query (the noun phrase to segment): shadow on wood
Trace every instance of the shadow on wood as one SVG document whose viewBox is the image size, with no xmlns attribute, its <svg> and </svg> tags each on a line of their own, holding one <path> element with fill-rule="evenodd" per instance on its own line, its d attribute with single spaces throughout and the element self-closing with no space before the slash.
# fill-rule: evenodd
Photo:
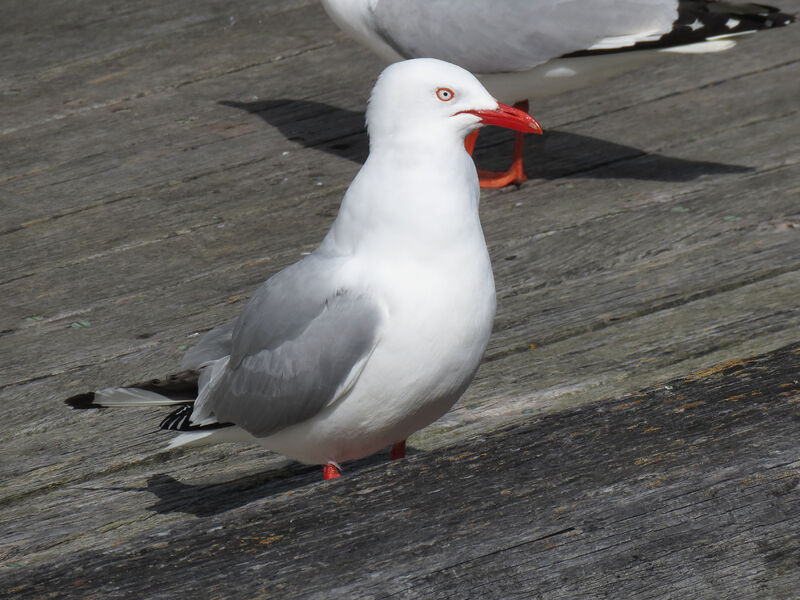
<svg viewBox="0 0 800 600">
<path fill-rule="evenodd" d="M 441 451 L 422 453 L 405 461 L 365 469 L 332 482 L 310 484 L 306 467 L 289 467 L 278 487 L 265 494 L 259 491 L 271 475 L 260 475 L 237 482 L 193 488 L 161 475 L 150 479 L 148 489 L 177 503 L 161 510 L 193 510 L 200 517 L 96 551 L 89 551 L 6 573 L 5 589 L 15 598 L 51 597 L 59 590 L 69 589 L 73 597 L 277 597 L 330 598 L 334 597 L 473 598 L 532 597 L 565 600 L 579 597 L 793 599 L 800 546 L 800 467 L 796 441 L 800 432 L 800 345 L 795 344 L 766 355 L 735 360 L 618 399 L 546 416 L 477 437 Z M 197 509 L 208 493 L 242 497 L 204 511 Z M 176 498 L 195 488 L 201 494 L 179 507 Z"/>
<path fill-rule="evenodd" d="M 170 475 L 162 473 L 150 476 L 147 480 L 147 491 L 158 497 L 158 502 L 147 509 L 160 514 L 178 512 L 190 514 L 200 517 L 206 517 L 239 508 L 254 501 L 284 494 L 293 490 L 320 482 L 322 477 L 322 468 L 316 465 L 312 466 L 292 462 L 280 469 L 275 469 L 242 477 L 232 480 L 196 485 L 182 483 Z M 371 456 L 344 464 L 343 476 L 357 477 L 360 472 L 373 467 L 379 468 L 389 462 L 387 453 L 381 452 Z M 412 448 L 407 447 L 407 456 L 413 456 L 419 453 Z"/>
<path fill-rule="evenodd" d="M 593 137 L 557 130 L 545 130 L 544 136 L 526 136 L 527 176 L 533 179 L 555 179 L 566 177 L 597 179 L 622 178 L 671 182 L 692 180 L 704 175 L 721 175 L 753 171 L 751 167 L 707 161 L 689 160 L 650 153 L 631 147 Z M 249 102 L 219 101 L 221 105 L 239 109 L 255 114 L 277 129 L 290 141 L 363 164 L 368 154 L 368 143 L 364 127 L 364 113 L 339 108 L 319 102 L 285 99 Z M 510 144 L 510 133 L 491 128 L 480 137 L 476 157 L 480 167 L 495 170 L 505 168 L 502 163 L 510 157 L 510 146 L 508 154 L 496 151 L 498 145 Z"/>
<path fill-rule="evenodd" d="M 206 517 L 239 508 L 255 500 L 281 494 L 300 486 L 309 485 L 321 478 L 321 468 L 299 465 L 291 465 L 285 469 L 255 474 L 227 482 L 202 485 L 190 485 L 180 482 L 170 475 L 160 474 L 150 476 L 147 480 L 147 490 L 159 499 L 156 504 L 148 506 L 148 510 L 161 514 L 177 512 L 190 514 L 200 517 Z"/>
</svg>

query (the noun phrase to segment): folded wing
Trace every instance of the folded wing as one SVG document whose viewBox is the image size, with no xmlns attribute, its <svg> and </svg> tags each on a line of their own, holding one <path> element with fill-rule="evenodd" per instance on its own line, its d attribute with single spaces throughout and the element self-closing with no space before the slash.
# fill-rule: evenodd
<svg viewBox="0 0 800 600">
<path fill-rule="evenodd" d="M 625 35 L 625 44 L 639 38 L 650 38 L 668 33 L 678 16 L 678 0 L 508 0 L 500 2 L 493 0 L 405 0 L 398 2 L 379 0 L 372 8 L 373 27 L 384 40 L 404 57 L 427 56 L 453 62 L 475 73 L 490 73 L 528 70 L 553 58 L 588 49 L 606 38 Z"/>
<path fill-rule="evenodd" d="M 384 311 L 379 302 L 365 291 L 333 287 L 324 273 L 330 273 L 330 269 L 320 269 L 319 259 L 311 256 L 276 275 L 260 288 L 232 329 L 230 356 L 211 364 L 207 383 L 201 389 L 191 421 L 199 425 L 217 422 L 235 424 L 257 437 L 265 437 L 279 430 L 310 418 L 348 392 L 356 380 L 379 340 Z"/>
</svg>

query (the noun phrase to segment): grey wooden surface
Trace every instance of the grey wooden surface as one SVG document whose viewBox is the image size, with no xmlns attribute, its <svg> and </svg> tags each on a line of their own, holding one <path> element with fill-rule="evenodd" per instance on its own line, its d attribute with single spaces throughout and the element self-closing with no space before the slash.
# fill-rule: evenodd
<svg viewBox="0 0 800 600">
<path fill-rule="evenodd" d="M 4 582 L 10 598 L 336 598 L 541 598 L 571 600 L 583 598 L 795 600 L 800 568 L 800 462 L 796 441 L 800 431 L 799 344 L 762 356 L 736 360 L 628 396 L 553 413 L 394 463 L 367 467 L 334 482 L 313 482 L 317 468 L 191 484 L 166 473 L 150 473 L 136 497 L 151 520 L 170 514 L 184 517 L 119 540 L 116 526 L 89 533 L 95 544 L 6 572 Z M 94 481 L 78 486 L 88 494 L 131 495 L 136 491 Z M 78 521 L 97 509 L 93 504 L 72 507 Z"/>
<path fill-rule="evenodd" d="M 366 152 L 362 110 L 381 63 L 337 31 L 315 2 L 140 2 L 130 6 L 89 0 L 66 3 L 5 2 L 0 9 L 0 333 L 0 481 L 0 585 L 83 552 L 100 553 L 203 521 L 204 510 L 151 510 L 155 495 L 171 506 L 212 484 L 236 491 L 276 480 L 288 513 L 294 491 L 316 490 L 308 518 L 335 519 L 335 503 L 311 471 L 257 448 L 220 447 L 189 453 L 158 453 L 168 435 L 156 431 L 158 411 L 70 412 L 59 401 L 76 392 L 168 373 L 201 332 L 235 315 L 258 282 L 315 247 L 333 218 L 340 198 Z M 519 189 L 484 193 L 481 212 L 498 288 L 498 314 L 487 357 L 468 393 L 446 417 L 409 440 L 420 453 L 413 464 L 433 470 L 462 444 L 480 444 L 506 425 L 573 413 L 579 407 L 744 356 L 768 352 L 800 339 L 800 143 L 800 28 L 796 25 L 743 39 L 735 50 L 715 55 L 674 57 L 602 85 L 531 106 L 549 134 L 528 142 L 529 182 Z M 503 167 L 510 140 L 501 132 L 484 135 L 477 161 L 484 167 Z M 228 519 L 245 519 L 246 505 L 223 507 Z M 783 10 L 800 13 L 800 0 L 781 0 Z M 192 554 L 185 544 L 173 552 L 183 562 Z M 390 487 L 394 466 L 380 478 Z"/>
</svg>

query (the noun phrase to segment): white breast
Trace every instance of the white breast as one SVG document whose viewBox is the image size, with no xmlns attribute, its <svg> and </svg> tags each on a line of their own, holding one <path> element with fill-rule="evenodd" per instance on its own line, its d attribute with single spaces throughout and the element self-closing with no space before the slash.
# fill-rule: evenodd
<svg viewBox="0 0 800 600">
<path fill-rule="evenodd" d="M 489 257 L 478 225 L 479 240 L 465 240 L 447 248 L 433 260 L 423 264 L 414 258 L 393 260 L 380 256 L 368 258 L 369 264 L 353 265 L 351 276 L 356 277 L 360 268 L 370 273 L 375 294 L 386 304 L 389 325 L 383 330 L 379 341 L 350 393 L 305 422 L 286 429 L 260 442 L 267 447 L 303 462 L 324 463 L 330 460 L 341 462 L 366 456 L 407 437 L 442 416 L 459 398 L 471 381 L 480 363 L 491 332 L 495 311 L 495 291 Z"/>
</svg>

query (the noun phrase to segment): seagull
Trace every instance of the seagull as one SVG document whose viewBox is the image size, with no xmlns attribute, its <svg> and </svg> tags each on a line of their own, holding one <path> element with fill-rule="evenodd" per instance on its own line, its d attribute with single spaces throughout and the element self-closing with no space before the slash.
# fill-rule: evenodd
<svg viewBox="0 0 800 600">
<path fill-rule="evenodd" d="M 184 357 L 180 372 L 166 378 L 74 396 L 65 401 L 74 408 L 177 405 L 161 424 L 162 429 L 180 431 L 167 448 L 234 441 L 258 444 L 303 463 L 323 465 L 324 480 L 340 476 L 341 463 L 367 456 L 391 445 L 391 459 L 405 456 L 405 438 L 442 416 L 466 390 L 481 362 L 492 328 L 496 305 L 492 269 L 478 214 L 479 188 L 475 166 L 464 145 L 466 135 L 484 125 L 495 125 L 526 133 L 542 133 L 540 125 L 527 113 L 497 102 L 471 73 L 457 66 L 435 59 L 415 59 L 393 64 L 383 71 L 373 88 L 366 115 L 370 144 L 370 155 L 344 195 L 338 215 L 316 251 L 276 274 L 259 287 L 237 319 L 209 331 Z"/>
<path fill-rule="evenodd" d="M 790 23 L 795 18 L 769 6 L 709 0 L 320 0 L 331 19 L 350 36 L 389 62 L 417 57 L 433 57 L 456 64 L 476 74 L 489 91 L 502 102 L 527 111 L 530 101 L 593 85 L 615 75 L 643 66 L 663 52 L 680 53 L 705 53 L 725 50 L 735 45 L 737 36 Z M 480 172 L 480 186 L 494 188 L 524 182 L 522 135 L 516 135 L 511 169 L 503 173 Z M 477 138 L 477 131 L 466 139 L 471 154 Z"/>
</svg>

